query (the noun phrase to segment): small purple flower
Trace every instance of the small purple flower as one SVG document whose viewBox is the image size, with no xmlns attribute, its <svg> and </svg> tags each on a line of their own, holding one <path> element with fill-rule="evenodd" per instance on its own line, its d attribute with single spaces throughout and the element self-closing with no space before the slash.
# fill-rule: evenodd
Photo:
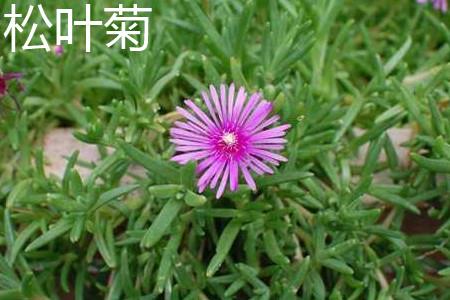
<svg viewBox="0 0 450 300">
<path fill-rule="evenodd" d="M 448 9 L 448 5 L 447 0 L 417 0 L 417 2 L 421 4 L 425 4 L 429 2 L 432 2 L 435 9 L 437 10 L 441 10 L 442 12 L 446 12 Z"/>
<path fill-rule="evenodd" d="M 61 57 L 64 53 L 64 47 L 61 45 L 55 45 L 53 48 L 54 53 L 57 57 Z"/>
<path fill-rule="evenodd" d="M 2 75 L 0 75 L 0 97 L 1 97 L 5 96 L 8 92 L 8 82 L 12 80 L 16 80 L 22 78 L 22 73 L 6 73 Z"/>
<path fill-rule="evenodd" d="M 221 84 L 219 92 L 214 86 L 210 86 L 210 91 L 201 93 L 207 110 L 203 110 L 190 100 L 186 100 L 185 103 L 189 110 L 177 106 L 177 111 L 186 118 L 185 122 L 175 122 L 175 126 L 170 131 L 171 137 L 170 141 L 175 144 L 178 154 L 171 159 L 183 165 L 191 161 L 199 161 L 196 172 L 200 177 L 197 184 L 200 192 L 204 191 L 208 185 L 213 189 L 219 184 L 216 195 L 217 199 L 221 197 L 228 183 L 231 191 L 236 191 L 238 184 L 238 178 L 241 173 L 251 190 L 256 190 L 256 185 L 250 172 L 252 171 L 259 175 L 266 173 L 272 174 L 273 170 L 267 164 L 278 166 L 280 161 L 287 161 L 286 158 L 276 153 L 284 148 L 286 141 L 283 137 L 291 125 L 282 125 L 271 128 L 279 119 L 278 114 L 269 118 L 273 105 L 268 101 L 262 99 L 261 93 L 254 93 L 249 97 L 242 86 L 235 94 L 235 87 L 232 83 L 229 87 Z"/>
</svg>

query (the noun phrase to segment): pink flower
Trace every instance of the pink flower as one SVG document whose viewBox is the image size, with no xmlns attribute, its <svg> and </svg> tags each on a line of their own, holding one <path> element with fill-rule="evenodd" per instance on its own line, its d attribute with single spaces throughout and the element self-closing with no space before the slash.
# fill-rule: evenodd
<svg viewBox="0 0 450 300">
<path fill-rule="evenodd" d="M 5 96 L 8 92 L 8 81 L 19 79 L 22 77 L 22 73 L 6 73 L 2 75 L 0 75 L 0 97 L 1 97 Z"/>
<path fill-rule="evenodd" d="M 431 1 L 432 2 L 435 9 L 437 10 L 441 10 L 442 12 L 446 12 L 448 9 L 448 5 L 447 0 L 417 0 L 418 3 L 423 4 L 424 4 Z"/>
<path fill-rule="evenodd" d="M 259 175 L 266 173 L 272 174 L 273 170 L 267 164 L 278 166 L 280 161 L 287 161 L 287 159 L 276 152 L 282 150 L 286 141 L 283 137 L 291 125 L 282 125 L 270 128 L 279 120 L 279 116 L 275 115 L 269 118 L 273 105 L 268 101 L 262 99 L 261 93 L 254 93 L 249 98 L 245 90 L 242 86 L 236 94 L 234 85 L 227 87 L 221 84 L 219 92 L 214 86 L 210 86 L 210 92 L 202 92 L 202 97 L 207 109 L 202 109 L 190 100 L 184 101 L 189 110 L 177 106 L 177 111 L 186 118 L 186 122 L 175 122 L 175 126 L 170 131 L 171 137 L 170 141 L 175 144 L 177 153 L 171 160 L 184 165 L 190 161 L 199 161 L 197 168 L 197 173 L 200 177 L 197 184 L 200 192 L 204 191 L 208 185 L 212 190 L 218 185 L 216 197 L 220 199 L 229 181 L 230 191 L 236 191 L 238 184 L 239 173 L 241 174 L 250 188 L 256 191 L 256 184 L 251 175 L 251 171 Z"/>
<path fill-rule="evenodd" d="M 64 47 L 61 45 L 55 45 L 53 48 L 54 53 L 57 57 L 61 57 L 64 53 Z"/>
</svg>

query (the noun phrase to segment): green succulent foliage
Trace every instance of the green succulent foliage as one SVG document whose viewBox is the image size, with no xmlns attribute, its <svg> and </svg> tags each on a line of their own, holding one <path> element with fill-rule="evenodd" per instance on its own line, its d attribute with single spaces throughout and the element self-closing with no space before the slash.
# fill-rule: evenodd
<svg viewBox="0 0 450 300">
<path fill-rule="evenodd" d="M 302 0 L 235 0 L 173 1 L 154 1 L 149 49 L 137 54 L 103 46 L 106 39 L 101 30 L 93 30 L 92 53 L 84 53 L 84 33 L 76 31 L 73 46 L 67 46 L 62 57 L 38 51 L 10 53 L 7 41 L 0 46 L 2 72 L 23 71 L 25 90 L 15 96 L 21 105 L 20 111 L 8 96 L 0 101 L 0 299 L 214 299 L 449 299 L 450 187 L 449 25 L 448 17 L 412 1 Z M 246 185 L 216 201 L 212 192 L 196 193 L 194 162 L 181 167 L 169 161 L 174 152 L 167 135 L 177 116 L 173 111 L 186 97 L 197 99 L 202 89 L 225 82 L 244 86 L 251 91 L 262 90 L 284 122 L 292 124 L 285 153 L 289 159 L 273 176 L 255 178 L 259 189 L 255 194 Z M 77 151 L 69 154 L 62 178 L 47 174 L 42 140 L 53 127 L 76 127 L 75 137 L 81 142 L 97 146 L 100 159 L 94 163 L 82 161 Z M 405 164 L 390 128 L 411 128 L 412 135 L 404 145 L 409 154 Z M 44 4 L 52 20 L 55 8 L 72 8 L 82 18 L 85 1 L 72 2 L 48 1 Z M 102 0 L 93 3 L 93 16 L 103 18 L 102 8 L 115 6 L 114 1 Z M 148 1 L 123 1 L 123 5 L 149 7 Z M 36 1 L 21 0 L 18 9 L 24 11 Z M 2 13 L 15 1 L 7 0 L 0 3 Z M 89 177 L 80 174 L 78 166 L 90 169 Z M 4 30 L 8 23 L 0 18 L 0 30 Z M 412 224 L 420 227 L 418 233 L 410 228 Z M 52 28 L 45 35 L 54 36 Z"/>
</svg>

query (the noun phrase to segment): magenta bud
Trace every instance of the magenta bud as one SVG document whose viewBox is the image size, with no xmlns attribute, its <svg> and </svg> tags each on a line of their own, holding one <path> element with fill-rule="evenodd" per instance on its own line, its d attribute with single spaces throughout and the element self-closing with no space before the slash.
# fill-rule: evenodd
<svg viewBox="0 0 450 300">
<path fill-rule="evenodd" d="M 64 47 L 61 45 L 56 45 L 56 47 L 55 45 L 53 49 L 55 54 L 55 55 L 59 57 L 63 55 L 64 51 Z"/>
</svg>

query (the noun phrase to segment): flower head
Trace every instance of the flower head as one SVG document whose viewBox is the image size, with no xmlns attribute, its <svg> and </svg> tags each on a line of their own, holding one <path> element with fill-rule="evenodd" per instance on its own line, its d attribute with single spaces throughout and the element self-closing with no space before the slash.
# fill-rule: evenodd
<svg viewBox="0 0 450 300">
<path fill-rule="evenodd" d="M 448 5 L 447 0 L 417 0 L 418 3 L 423 4 L 430 2 L 432 2 L 435 9 L 437 10 L 441 10 L 442 12 L 446 12 L 448 9 Z"/>
<path fill-rule="evenodd" d="M 64 53 L 64 47 L 61 45 L 56 45 L 53 47 L 53 51 L 54 53 L 57 57 L 61 57 Z"/>
<path fill-rule="evenodd" d="M 177 154 L 171 159 L 181 164 L 185 164 L 190 161 L 199 161 L 197 168 L 197 173 L 200 177 L 197 184 L 200 192 L 204 191 L 208 185 L 213 189 L 218 186 L 216 197 L 220 198 L 229 182 L 230 190 L 235 191 L 238 185 L 239 174 L 241 174 L 250 188 L 256 191 L 256 184 L 252 177 L 251 172 L 261 175 L 265 173 L 272 174 L 273 170 L 267 164 L 278 166 L 280 161 L 287 161 L 287 159 L 276 152 L 282 150 L 286 141 L 283 137 L 291 125 L 281 125 L 272 127 L 280 118 L 276 115 L 268 117 L 272 110 L 272 105 L 269 101 L 262 99 L 261 93 L 253 93 L 249 98 L 245 90 L 242 86 L 236 93 L 234 84 L 228 87 L 221 85 L 219 91 L 211 85 L 209 93 L 203 92 L 202 97 L 207 109 L 203 110 L 191 100 L 186 100 L 185 103 L 188 109 L 177 107 L 177 111 L 186 118 L 186 122 L 175 122 L 175 126 L 171 130 L 171 142 L 176 145 Z"/>
<path fill-rule="evenodd" d="M 0 75 L 0 97 L 1 97 L 5 96 L 8 92 L 8 82 L 12 80 L 20 79 L 22 77 L 22 73 L 6 73 L 2 75 Z"/>
</svg>

